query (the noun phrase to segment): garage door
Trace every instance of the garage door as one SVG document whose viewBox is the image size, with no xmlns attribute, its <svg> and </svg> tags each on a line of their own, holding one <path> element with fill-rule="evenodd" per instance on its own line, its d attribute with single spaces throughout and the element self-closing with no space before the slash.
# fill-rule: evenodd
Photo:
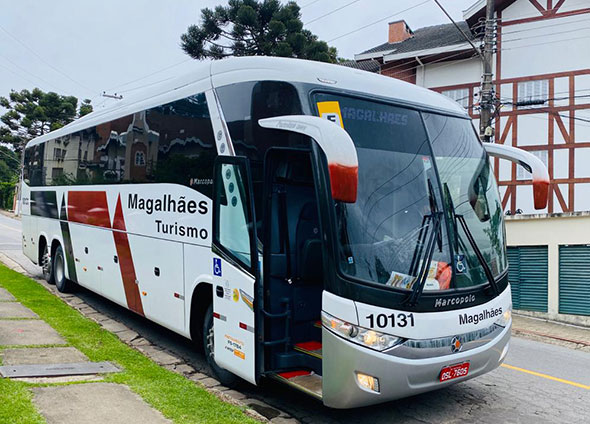
<svg viewBox="0 0 590 424">
<path fill-rule="evenodd" d="M 581 315 L 590 315 L 590 246 L 586 245 L 568 245 L 559 247 L 559 313 Z"/>
<path fill-rule="evenodd" d="M 508 247 L 509 275 L 509 281 L 511 285 L 513 305 L 513 309 L 533 311 L 547 312 L 548 296 L 548 250 L 547 246 L 521 246 L 517 247 Z"/>
</svg>

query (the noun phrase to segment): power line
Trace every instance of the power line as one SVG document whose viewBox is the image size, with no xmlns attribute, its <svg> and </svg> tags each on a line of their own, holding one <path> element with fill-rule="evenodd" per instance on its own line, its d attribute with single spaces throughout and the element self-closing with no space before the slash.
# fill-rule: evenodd
<svg viewBox="0 0 590 424">
<path fill-rule="evenodd" d="M 306 25 L 310 24 L 339 11 L 351 5 L 360 1 L 361 0 L 354 0 L 350 2 L 325 14 L 304 23 L 304 25 Z"/>
<path fill-rule="evenodd" d="M 13 160 L 20 166 L 20 164 L 21 164 L 19 160 L 11 156 L 1 149 L 0 148 L 0 153 L 6 158 Z"/>
<path fill-rule="evenodd" d="M 436 4 L 443 12 L 448 18 L 459 32 L 460 32 L 463 37 L 471 46 L 476 53 L 484 60 L 484 58 L 482 52 L 474 45 L 472 41 L 458 25 L 446 10 L 440 3 L 438 0 L 433 0 Z"/>
<path fill-rule="evenodd" d="M 32 73 L 26 69 L 22 67 L 10 59 L 5 56 L 1 55 L 0 54 L 0 58 L 2 58 L 13 65 L 14 66 L 19 69 L 23 72 L 29 75 L 38 80 L 43 82 L 49 86 L 52 87 L 57 90 L 60 91 L 56 86 L 42 78 Z M 34 83 L 35 86 L 38 83 Z"/>
<path fill-rule="evenodd" d="M 184 60 L 160 69 L 149 74 L 145 75 L 141 77 L 113 87 L 109 88 L 104 91 L 112 91 L 116 89 L 119 89 L 152 76 L 167 70 L 188 62 L 193 60 L 195 59 L 190 58 L 185 60 Z"/>
<path fill-rule="evenodd" d="M 391 18 L 411 10 L 430 2 L 430 0 L 426 0 L 418 4 L 397 12 L 391 15 L 389 15 L 376 21 L 370 23 L 348 32 L 326 41 L 329 43 L 357 32 L 367 28 L 376 24 L 387 20 Z"/>
<path fill-rule="evenodd" d="M 9 72 L 26 81 L 30 83 L 34 86 L 36 86 L 39 84 L 25 77 L 24 75 L 16 73 L 16 72 L 7 67 L 0 63 L 0 67 L 1 67 Z"/>
<path fill-rule="evenodd" d="M 13 35 L 3 27 L 0 24 L 0 30 L 1 30 L 21 45 L 41 61 L 52 69 L 77 85 L 83 88 L 89 92 L 95 93 L 96 91 L 81 83 L 71 77 L 51 64 L 23 42 Z"/>
<path fill-rule="evenodd" d="M 549 33 L 545 33 L 541 35 L 545 37 L 547 36 L 565 34 L 574 32 L 578 32 L 586 30 L 589 30 L 590 28 L 586 27 L 587 28 L 577 28 L 572 30 Z M 506 43 L 535 38 L 539 38 L 539 35 L 535 35 L 533 36 L 529 36 L 512 39 L 502 41 L 503 44 Z"/>
<path fill-rule="evenodd" d="M 548 25 L 544 25 L 541 27 L 528 28 L 524 29 L 506 32 L 499 33 L 503 36 L 531 31 L 540 30 L 547 28 L 565 25 L 568 25 L 583 22 L 588 22 L 590 19 L 586 18 L 578 20 L 565 22 L 564 22 Z"/>
<path fill-rule="evenodd" d="M 315 0 L 313 1 L 312 1 L 302 6 L 300 6 L 300 9 L 302 9 L 312 5 L 320 1 L 321 0 Z"/>
</svg>

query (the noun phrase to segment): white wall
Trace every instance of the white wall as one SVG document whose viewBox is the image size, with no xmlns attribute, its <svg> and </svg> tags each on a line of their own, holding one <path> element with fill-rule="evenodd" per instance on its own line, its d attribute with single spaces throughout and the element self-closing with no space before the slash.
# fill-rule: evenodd
<svg viewBox="0 0 590 424">
<path fill-rule="evenodd" d="M 417 81 L 421 82 L 423 77 L 423 85 L 428 88 L 479 82 L 481 78 L 482 70 L 482 64 L 480 58 L 474 58 L 469 60 L 437 63 L 424 66 L 424 75 L 417 75 Z"/>
<path fill-rule="evenodd" d="M 588 45 L 590 38 L 590 15 L 586 14 L 533 22 L 502 27 L 502 64 L 501 75 L 503 79 L 550 73 L 554 73 L 588 68 L 590 61 L 590 49 Z M 521 0 L 514 3 L 514 5 L 529 3 L 529 1 Z M 502 19 L 509 20 L 508 14 L 503 14 Z M 540 16 L 538 11 L 535 16 Z"/>
</svg>

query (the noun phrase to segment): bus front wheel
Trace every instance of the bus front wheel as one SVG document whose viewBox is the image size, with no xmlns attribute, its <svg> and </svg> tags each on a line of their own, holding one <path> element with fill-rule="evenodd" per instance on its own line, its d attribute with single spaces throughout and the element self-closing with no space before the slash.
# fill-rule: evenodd
<svg viewBox="0 0 590 424">
<path fill-rule="evenodd" d="M 72 291 L 73 287 L 73 283 L 65 277 L 65 259 L 63 250 L 61 246 L 58 246 L 53 256 L 52 265 L 52 269 L 53 279 L 58 290 L 63 293 L 67 293 Z"/>
<path fill-rule="evenodd" d="M 203 347 L 207 362 L 220 382 L 227 387 L 234 387 L 239 381 L 239 377 L 221 367 L 215 362 L 214 353 L 214 339 L 213 316 L 213 305 L 210 305 L 205 314 L 203 322 Z"/>
</svg>

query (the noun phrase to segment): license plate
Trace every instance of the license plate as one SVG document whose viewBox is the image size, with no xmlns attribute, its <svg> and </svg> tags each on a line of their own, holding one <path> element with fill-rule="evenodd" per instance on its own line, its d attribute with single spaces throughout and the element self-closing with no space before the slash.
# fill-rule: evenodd
<svg viewBox="0 0 590 424">
<path fill-rule="evenodd" d="M 467 362 L 462 364 L 446 367 L 441 370 L 439 378 L 441 382 L 461 377 L 467 376 L 468 374 L 470 364 Z"/>
</svg>

